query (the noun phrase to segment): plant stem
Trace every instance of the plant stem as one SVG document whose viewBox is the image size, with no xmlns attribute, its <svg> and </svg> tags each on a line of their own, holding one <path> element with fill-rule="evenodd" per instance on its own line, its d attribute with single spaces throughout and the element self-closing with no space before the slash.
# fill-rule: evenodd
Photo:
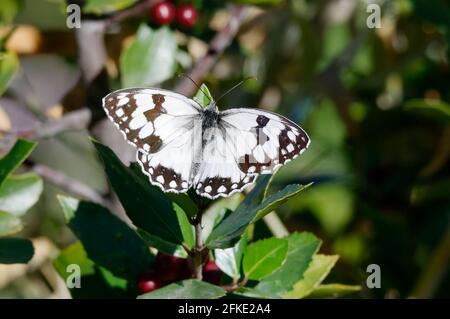
<svg viewBox="0 0 450 319">
<path fill-rule="evenodd" d="M 195 244 L 193 258 L 193 277 L 199 280 L 202 280 L 202 274 L 203 258 L 202 254 L 204 247 L 203 248 L 202 233 L 202 227 L 201 223 L 202 219 L 202 214 L 203 213 L 199 212 L 199 216 L 197 216 L 194 226 L 195 228 Z"/>
</svg>

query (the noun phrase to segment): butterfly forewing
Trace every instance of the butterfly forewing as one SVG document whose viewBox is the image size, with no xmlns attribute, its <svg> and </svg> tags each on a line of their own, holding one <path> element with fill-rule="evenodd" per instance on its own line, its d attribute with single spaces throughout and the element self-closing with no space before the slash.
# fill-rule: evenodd
<svg viewBox="0 0 450 319">
<path fill-rule="evenodd" d="M 221 113 L 219 124 L 223 127 L 227 134 L 227 138 L 234 147 L 235 159 L 238 164 L 240 169 L 248 174 L 264 174 L 271 173 L 280 166 L 288 162 L 304 152 L 309 145 L 310 139 L 304 130 L 291 121 L 279 115 L 269 112 L 252 109 L 241 109 L 231 109 Z"/>
<path fill-rule="evenodd" d="M 193 119 L 200 117 L 201 109 L 197 103 L 179 94 L 165 90 L 157 89 L 134 88 L 119 90 L 108 94 L 103 100 L 103 106 L 108 116 L 124 135 L 129 143 L 148 153 L 156 153 L 179 135 L 184 133 L 189 126 Z"/>
</svg>

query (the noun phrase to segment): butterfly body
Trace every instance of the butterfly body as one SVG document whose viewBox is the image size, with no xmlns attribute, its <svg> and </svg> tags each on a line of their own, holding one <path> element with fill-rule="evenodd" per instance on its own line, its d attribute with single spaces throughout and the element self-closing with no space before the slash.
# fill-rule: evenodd
<svg viewBox="0 0 450 319">
<path fill-rule="evenodd" d="M 192 186 L 199 195 L 210 198 L 225 197 L 242 190 L 253 182 L 259 174 L 273 173 L 277 168 L 295 158 L 307 148 L 310 142 L 309 138 L 305 131 L 289 120 L 277 114 L 256 109 L 238 108 L 220 112 L 213 100 L 203 109 L 197 102 L 182 95 L 170 91 L 153 88 L 131 88 L 116 91 L 109 94 L 103 99 L 103 106 L 108 116 L 119 129 L 129 143 L 138 148 L 137 159 L 144 173 L 149 176 L 150 182 L 167 192 L 184 193 Z"/>
</svg>

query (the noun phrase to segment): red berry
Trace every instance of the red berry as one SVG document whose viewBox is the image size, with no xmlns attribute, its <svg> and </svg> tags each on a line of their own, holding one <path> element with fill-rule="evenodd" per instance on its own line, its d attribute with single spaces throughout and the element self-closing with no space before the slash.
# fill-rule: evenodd
<svg viewBox="0 0 450 319">
<path fill-rule="evenodd" d="M 214 261 L 208 261 L 203 268 L 203 280 L 210 283 L 215 284 L 219 284 L 222 277 L 223 273 L 217 266 Z"/>
<path fill-rule="evenodd" d="M 188 4 L 183 4 L 183 5 L 178 6 L 176 16 L 177 14 L 177 21 L 182 27 L 186 28 L 190 28 L 196 24 L 197 20 L 197 12 L 195 8 L 192 5 Z"/>
<path fill-rule="evenodd" d="M 153 20 L 156 24 L 160 25 L 169 24 L 174 20 L 175 16 L 175 7 L 172 3 L 167 1 L 163 1 L 158 3 L 151 7 L 150 13 Z"/>
<path fill-rule="evenodd" d="M 159 253 L 156 258 L 154 268 L 155 272 L 162 281 L 167 282 L 172 282 L 177 280 L 181 278 L 183 274 L 183 270 L 188 268 L 187 261 L 186 259 L 180 258 L 173 256 L 165 254 Z"/>
<path fill-rule="evenodd" d="M 163 285 L 162 284 L 154 275 L 146 275 L 139 279 L 138 284 L 138 288 L 141 293 L 145 293 L 150 292 L 159 288 Z"/>
</svg>

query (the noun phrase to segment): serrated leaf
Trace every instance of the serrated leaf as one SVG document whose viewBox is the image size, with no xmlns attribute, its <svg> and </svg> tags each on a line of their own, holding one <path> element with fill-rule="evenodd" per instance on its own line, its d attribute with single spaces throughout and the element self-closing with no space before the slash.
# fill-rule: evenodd
<svg viewBox="0 0 450 319">
<path fill-rule="evenodd" d="M 0 238 L 0 264 L 6 264 L 27 263 L 33 257 L 34 253 L 34 249 L 33 245 L 31 241 L 27 239 L 17 238 Z"/>
<path fill-rule="evenodd" d="M 154 258 L 144 241 L 130 228 L 125 223 L 115 216 L 105 208 L 97 204 L 88 202 L 80 201 L 75 210 L 70 213 L 65 212 L 65 216 L 69 217 L 67 223 L 69 227 L 81 241 L 89 257 L 97 264 L 104 267 L 117 276 L 127 278 L 134 278 L 146 271 L 152 263 Z M 63 209 L 68 210 L 72 209 L 73 205 L 73 199 L 67 197 L 59 196 L 59 200 Z"/>
<path fill-rule="evenodd" d="M 172 77 L 176 67 L 176 57 L 177 45 L 174 33 L 167 27 L 162 27 L 156 30 L 153 30 L 145 24 L 141 24 L 137 32 L 135 40 L 123 51 L 120 59 L 120 63 L 122 78 L 122 87 L 151 86 L 160 83 Z"/>
<path fill-rule="evenodd" d="M 11 150 L 0 160 L 0 187 L 4 181 L 29 155 L 35 147 L 37 143 L 33 142 L 19 139 L 15 144 Z"/>
<path fill-rule="evenodd" d="M 189 279 L 171 284 L 155 291 L 138 296 L 138 299 L 217 299 L 222 297 L 227 293 L 223 289 L 217 286 L 201 281 L 193 279 Z"/>
<path fill-rule="evenodd" d="M 241 269 L 242 259 L 247 247 L 247 240 L 246 236 L 243 236 L 240 241 L 237 242 L 234 247 L 229 248 L 225 249 L 216 249 L 214 252 L 215 258 L 215 262 L 220 269 L 226 274 L 232 278 L 236 280 L 240 278 L 241 274 Z"/>
<path fill-rule="evenodd" d="M 267 185 L 271 179 L 271 175 L 261 175 L 258 179 L 253 189 L 245 198 L 235 211 L 225 218 L 213 229 L 206 242 L 206 246 L 211 249 L 224 248 L 232 247 L 239 239 L 247 227 L 255 217 L 257 213 L 255 210 L 259 205 L 263 197 Z"/>
<path fill-rule="evenodd" d="M 283 295 L 283 298 L 295 299 L 304 298 L 314 291 L 325 278 L 329 273 L 332 268 L 333 268 L 339 257 L 336 255 L 329 256 L 325 255 L 318 255 L 320 254 L 314 256 L 312 261 L 309 267 L 305 272 L 303 279 L 296 283 L 291 291 Z"/>
<path fill-rule="evenodd" d="M 262 280 L 255 288 L 263 292 L 270 294 L 281 294 L 291 290 L 294 284 L 303 278 L 304 273 L 308 267 L 314 255 L 320 247 L 321 241 L 312 234 L 307 232 L 303 232 L 301 233 L 294 233 L 287 237 L 288 243 L 288 250 L 286 259 L 282 266 L 272 274 Z"/>
<path fill-rule="evenodd" d="M 5 180 L 0 188 L 0 210 L 8 212 L 16 216 L 21 216 L 38 201 L 43 189 L 43 182 L 39 176 L 32 174 L 24 174 L 19 176 L 10 176 Z"/>
<path fill-rule="evenodd" d="M 271 274 L 282 265 L 285 260 L 288 249 L 288 240 L 277 238 L 270 238 L 268 239 L 261 240 L 249 245 L 243 259 L 243 268 L 245 276 L 250 279 L 259 280 Z"/>
<path fill-rule="evenodd" d="M 134 225 L 144 230 L 151 235 L 159 237 L 168 242 L 175 244 L 181 244 L 183 241 L 183 237 L 176 213 L 170 200 L 164 195 L 160 189 L 152 185 L 139 176 L 131 169 L 126 167 L 109 148 L 93 140 L 93 142 L 104 164 L 105 171 L 112 186 L 119 198 L 128 216 L 132 221 Z"/>
<path fill-rule="evenodd" d="M 200 88 L 195 95 L 193 99 L 197 102 L 204 108 L 206 108 L 209 104 L 209 103 L 214 101 L 212 96 L 210 92 L 208 87 L 204 84 L 203 83 L 200 87 Z"/>
<path fill-rule="evenodd" d="M 10 52 L 0 52 L 0 96 L 5 92 L 14 76 L 18 69 L 19 65 L 18 58 L 14 53 Z"/>
<path fill-rule="evenodd" d="M 12 215 L 12 214 L 0 211 L 0 236 L 5 236 L 13 234 L 18 232 L 22 230 L 23 226 L 20 219 L 16 216 Z"/>
</svg>

